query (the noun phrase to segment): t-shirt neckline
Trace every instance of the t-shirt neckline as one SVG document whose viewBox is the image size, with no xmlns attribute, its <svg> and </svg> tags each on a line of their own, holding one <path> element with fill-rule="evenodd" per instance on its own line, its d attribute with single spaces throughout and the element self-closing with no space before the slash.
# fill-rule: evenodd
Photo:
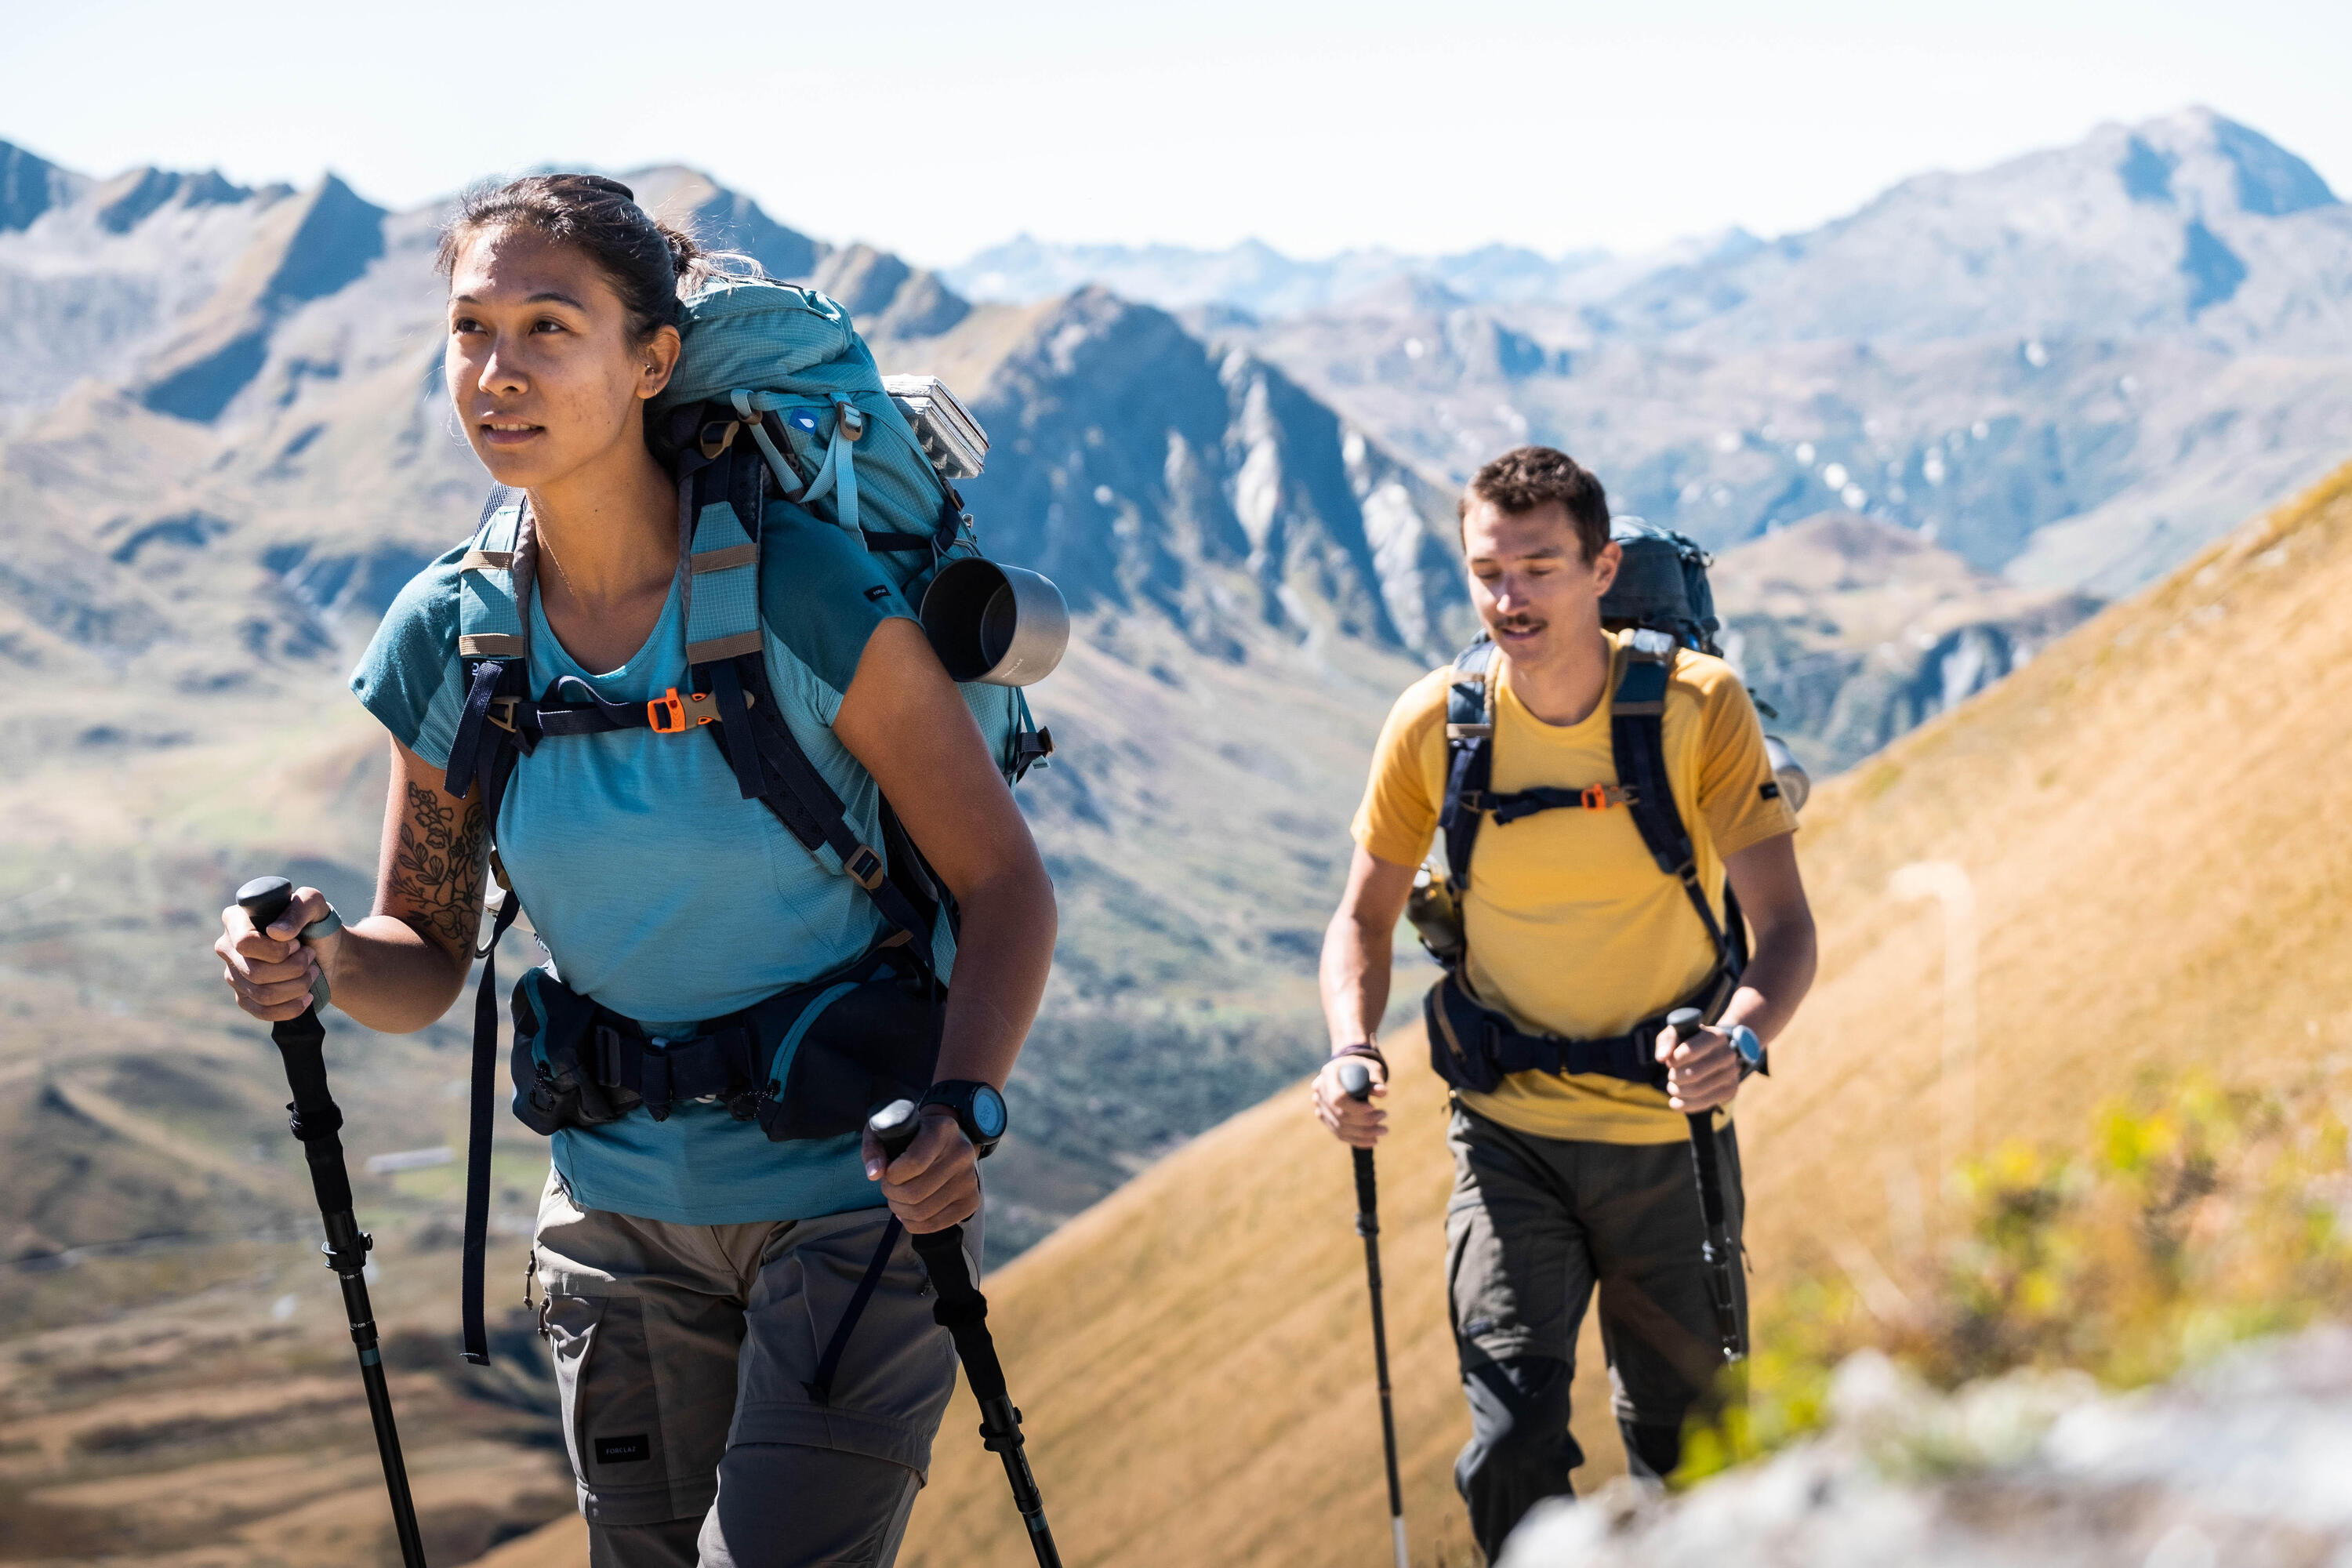
<svg viewBox="0 0 2352 1568">
<path fill-rule="evenodd" d="M 542 596 L 534 593 L 530 598 L 533 646 L 550 650 L 549 661 L 554 679 L 575 678 L 596 683 L 621 681 L 643 673 L 641 662 L 652 655 L 657 658 L 679 608 L 682 574 L 675 574 L 659 616 L 643 643 L 619 666 L 602 674 L 589 672 L 554 632 L 544 610 Z"/>
<path fill-rule="evenodd" d="M 1623 641 L 1618 634 L 1603 631 L 1610 648 L 1610 662 L 1600 700 L 1584 718 L 1571 724 L 1556 724 L 1538 717 L 1511 686 L 1507 659 L 1497 669 L 1497 710 L 1507 704 L 1541 733 L 1564 740 L 1577 738 L 1590 726 L 1608 724 L 1619 673 L 1619 662 L 1623 651 Z"/>
</svg>

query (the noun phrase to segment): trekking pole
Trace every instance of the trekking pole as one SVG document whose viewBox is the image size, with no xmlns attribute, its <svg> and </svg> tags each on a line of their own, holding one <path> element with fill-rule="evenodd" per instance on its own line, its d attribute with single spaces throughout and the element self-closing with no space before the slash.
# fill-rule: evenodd
<svg viewBox="0 0 2352 1568">
<path fill-rule="evenodd" d="M 972 1280 L 963 1248 L 963 1227 L 960 1225 L 928 1233 L 909 1233 L 911 1242 L 937 1292 L 934 1321 L 950 1331 L 983 1420 L 979 1429 L 985 1447 L 1000 1456 L 1040 1568 L 1061 1568 L 1061 1561 L 1045 1515 L 1042 1497 L 1025 1457 L 1021 1414 L 1009 1398 L 1004 1374 L 986 1323 L 987 1301 Z M 868 1123 L 889 1159 L 894 1160 L 912 1143 L 921 1125 L 917 1105 L 901 1098 L 873 1112 Z"/>
<path fill-rule="evenodd" d="M 312 984 L 313 1005 L 298 1017 L 272 1025 L 272 1038 L 281 1053 L 292 1096 L 290 1131 L 301 1142 L 328 1238 L 321 1250 L 339 1279 L 386 1480 L 404 1568 L 425 1568 L 425 1560 L 400 1447 L 364 1276 L 372 1236 L 358 1229 L 339 1131 L 343 1119 L 329 1090 L 322 1056 L 324 1031 L 316 1010 L 329 999 L 323 973 Z M 283 877 L 264 877 L 240 887 L 236 899 L 259 931 L 266 931 L 290 905 L 294 886 Z M 307 942 L 341 928 L 339 922 L 315 922 L 301 933 Z"/>
<path fill-rule="evenodd" d="M 1695 1173 L 1706 1230 L 1702 1255 L 1707 1268 L 1707 1284 L 1725 1365 L 1734 1365 L 1745 1359 L 1746 1350 L 1736 1307 L 1734 1250 L 1728 1234 L 1712 1110 L 1687 1114 Z M 1664 1019 L 1681 1042 L 1704 1025 L 1704 1016 L 1699 1009 L 1687 1007 L 1675 1010 Z"/>
<path fill-rule="evenodd" d="M 1409 1568 L 1385 1333 L 1382 1283 L 1379 1253 L 1375 1156 L 1371 1148 L 1352 1148 L 1358 1209 L 1355 1227 L 1364 1242 L 1394 1554 L 1396 1568 Z M 1371 1087 L 1370 1071 L 1359 1060 L 1347 1060 L 1339 1068 L 1339 1079 L 1345 1095 L 1360 1103 L 1368 1101 Z"/>
</svg>

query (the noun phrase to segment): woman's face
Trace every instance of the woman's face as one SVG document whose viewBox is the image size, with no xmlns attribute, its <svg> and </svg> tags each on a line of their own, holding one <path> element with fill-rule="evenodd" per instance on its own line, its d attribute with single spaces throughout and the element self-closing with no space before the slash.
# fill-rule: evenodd
<svg viewBox="0 0 2352 1568">
<path fill-rule="evenodd" d="M 485 229 L 464 244 L 452 272 L 446 365 L 449 395 L 472 447 L 499 483 L 526 489 L 543 489 L 614 453 L 644 452 L 641 406 L 667 384 L 680 345 L 677 329 L 665 325 L 645 342 L 633 340 L 624 302 L 607 277 L 586 254 L 524 226 Z"/>
</svg>

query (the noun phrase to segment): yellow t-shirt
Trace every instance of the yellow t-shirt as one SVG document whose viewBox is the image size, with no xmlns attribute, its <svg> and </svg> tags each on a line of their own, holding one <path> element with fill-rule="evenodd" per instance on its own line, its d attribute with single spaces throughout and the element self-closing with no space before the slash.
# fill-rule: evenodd
<svg viewBox="0 0 2352 1568">
<path fill-rule="evenodd" d="M 1465 911 L 1469 980 L 1479 999 L 1510 1016 L 1523 1030 L 1570 1037 L 1611 1037 L 1690 994 L 1714 965 L 1713 945 L 1677 879 L 1658 870 L 1627 808 L 1549 810 L 1500 826 L 1489 816 L 1477 834 Z M 1693 840 L 1700 880 L 1721 919 L 1724 856 L 1796 827 L 1786 802 L 1762 792 L 1772 777 L 1757 714 L 1737 675 L 1720 659 L 1682 649 L 1671 668 L 1662 733 L 1675 805 Z M 1445 729 L 1450 666 L 1418 680 L 1394 705 L 1379 742 L 1368 789 L 1353 824 L 1355 840 L 1378 859 L 1415 866 L 1428 853 L 1442 809 L 1448 759 Z M 1622 1143 L 1668 1142 L 1687 1136 L 1687 1122 L 1659 1089 L 1601 1075 L 1511 1074 L 1492 1095 L 1463 1094 L 1464 1104 L 1512 1129 L 1550 1138 Z M 1622 638 L 1612 636 L 1612 666 L 1604 699 L 1582 722 L 1563 728 L 1538 721 L 1513 693 L 1507 658 L 1498 681 L 1491 785 L 1496 792 L 1617 783 L 1611 734 L 1611 700 L 1621 671 Z"/>
</svg>

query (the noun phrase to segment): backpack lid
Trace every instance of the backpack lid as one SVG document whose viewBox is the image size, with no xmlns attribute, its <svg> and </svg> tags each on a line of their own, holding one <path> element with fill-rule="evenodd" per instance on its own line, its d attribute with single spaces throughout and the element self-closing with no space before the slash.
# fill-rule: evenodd
<svg viewBox="0 0 2352 1568">
<path fill-rule="evenodd" d="M 1710 558 L 1695 542 L 1675 532 L 1651 525 L 1639 517 L 1627 516 L 1613 520 L 1611 539 L 1621 550 L 1620 572 L 1599 606 L 1605 626 L 1644 626 L 1664 631 L 1708 648 L 1717 624 L 1706 572 Z"/>
<path fill-rule="evenodd" d="M 727 400 L 738 389 L 800 392 L 814 395 L 883 393 L 882 378 L 845 308 L 815 290 L 763 279 L 726 278 L 714 280 L 679 302 L 682 355 L 670 381 L 652 405 L 656 413 L 686 404 Z"/>
</svg>

